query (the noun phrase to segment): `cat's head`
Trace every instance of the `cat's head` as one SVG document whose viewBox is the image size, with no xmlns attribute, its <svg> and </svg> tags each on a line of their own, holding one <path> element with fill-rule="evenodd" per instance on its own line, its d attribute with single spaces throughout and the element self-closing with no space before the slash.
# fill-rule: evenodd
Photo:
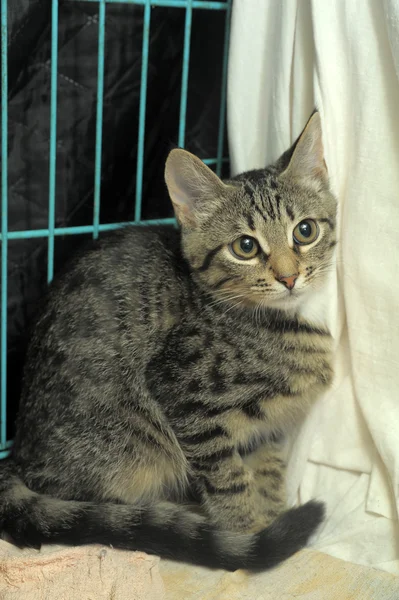
<svg viewBox="0 0 399 600">
<path fill-rule="evenodd" d="M 320 288 L 331 266 L 336 240 L 336 201 L 329 189 L 327 168 L 324 160 L 320 116 L 315 112 L 294 145 L 273 165 L 265 169 L 248 172 L 224 183 L 200 160 L 185 150 L 177 149 L 171 151 L 166 162 L 165 179 L 177 218 L 181 226 L 183 252 L 193 271 L 194 277 L 213 294 L 229 303 L 252 307 L 261 306 L 294 311 L 308 297 L 308 293 Z"/>
</svg>

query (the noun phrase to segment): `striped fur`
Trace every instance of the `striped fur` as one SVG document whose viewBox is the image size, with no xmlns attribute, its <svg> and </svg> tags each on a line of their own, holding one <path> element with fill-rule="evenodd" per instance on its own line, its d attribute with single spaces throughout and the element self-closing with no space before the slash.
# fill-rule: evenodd
<svg viewBox="0 0 399 600">
<path fill-rule="evenodd" d="M 286 511 L 284 487 L 285 469 L 284 440 L 331 381 L 331 337 L 321 318 L 316 322 L 301 315 L 315 293 L 322 297 L 323 281 L 331 263 L 335 236 L 335 201 L 329 191 L 314 120 L 293 148 L 272 167 L 222 183 L 202 163 L 184 151 L 174 150 L 167 164 L 166 179 L 183 232 L 164 229 L 128 229 L 109 235 L 80 256 L 54 284 L 39 316 L 27 359 L 13 458 L 0 465 L 0 530 L 20 545 L 103 543 L 126 549 L 137 549 L 192 563 L 229 569 L 271 567 L 304 546 L 323 518 L 323 506 L 314 502 Z M 294 248 L 289 240 L 293 226 L 305 217 L 318 219 L 321 237 L 309 250 Z M 251 233 L 263 249 L 257 260 L 239 263 L 227 247 L 238 236 Z M 278 281 L 278 274 L 294 266 L 300 273 L 294 296 Z M 303 155 L 311 151 L 317 156 L 313 160 Z M 309 170 L 298 175 L 298 167 Z"/>
</svg>

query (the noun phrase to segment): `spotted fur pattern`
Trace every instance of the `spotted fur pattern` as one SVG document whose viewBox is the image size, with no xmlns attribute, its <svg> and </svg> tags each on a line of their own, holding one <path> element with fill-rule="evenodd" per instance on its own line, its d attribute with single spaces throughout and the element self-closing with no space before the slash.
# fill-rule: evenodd
<svg viewBox="0 0 399 600">
<path fill-rule="evenodd" d="M 320 122 L 316 112 L 295 145 L 274 165 L 222 183 L 203 163 L 185 151 L 173 150 L 166 164 L 166 181 L 182 230 L 154 229 L 126 229 L 105 238 L 77 259 L 52 287 L 35 329 L 26 364 L 22 398 L 12 459 L 0 466 L 0 529 L 18 544 L 36 546 L 46 542 L 79 544 L 98 542 L 214 567 L 259 569 L 273 566 L 302 547 L 322 520 L 323 506 L 314 502 L 286 511 L 284 487 L 285 469 L 284 440 L 331 381 L 331 339 L 320 308 L 324 280 L 331 265 L 335 238 L 335 200 L 330 192 L 322 152 Z M 229 245 L 242 234 L 257 239 L 261 251 L 256 258 L 244 262 L 233 256 Z M 320 237 L 308 247 L 293 244 L 292 229 L 304 218 L 315 219 Z M 281 284 L 281 276 L 293 272 L 299 274 L 293 291 Z M 310 308 L 315 297 L 314 319 L 302 316 Z"/>
</svg>

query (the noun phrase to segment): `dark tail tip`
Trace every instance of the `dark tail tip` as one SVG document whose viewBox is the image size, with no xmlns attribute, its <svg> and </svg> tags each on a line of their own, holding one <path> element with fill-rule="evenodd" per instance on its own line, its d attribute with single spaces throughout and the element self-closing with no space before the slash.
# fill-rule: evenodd
<svg viewBox="0 0 399 600">
<path fill-rule="evenodd" d="M 305 504 L 295 508 L 290 509 L 278 518 L 265 532 L 267 532 L 267 537 L 272 538 L 276 544 L 276 552 L 272 566 L 276 565 L 296 553 L 307 545 L 311 537 L 316 531 L 325 518 L 325 504 L 312 500 Z"/>
<path fill-rule="evenodd" d="M 287 511 L 276 520 L 268 529 L 273 535 L 279 538 L 292 540 L 292 544 L 297 544 L 299 549 L 308 543 L 309 539 L 317 529 L 323 521 L 325 516 L 325 504 L 312 500 L 305 504 Z"/>
<path fill-rule="evenodd" d="M 288 510 L 279 517 L 266 529 L 255 536 L 255 543 L 249 556 L 244 559 L 236 557 L 227 561 L 223 568 L 230 570 L 242 568 L 254 571 L 261 571 L 276 566 L 306 546 L 309 540 L 323 521 L 325 514 L 325 507 L 323 503 L 312 500 L 301 506 Z"/>
</svg>

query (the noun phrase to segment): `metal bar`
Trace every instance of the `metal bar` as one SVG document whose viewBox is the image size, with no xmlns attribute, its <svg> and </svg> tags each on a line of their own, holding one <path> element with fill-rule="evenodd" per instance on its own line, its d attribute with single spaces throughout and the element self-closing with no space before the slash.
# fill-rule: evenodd
<svg viewBox="0 0 399 600">
<path fill-rule="evenodd" d="M 98 28 L 98 64 L 97 87 L 97 102 L 96 127 L 95 171 L 94 198 L 93 227 L 93 238 L 97 238 L 99 234 L 100 206 L 101 175 L 102 157 L 102 136 L 103 114 L 104 75 L 105 17 L 105 9 L 106 7 L 105 0 L 98 0 L 100 3 L 99 7 Z"/>
<path fill-rule="evenodd" d="M 98 230 L 100 232 L 115 230 L 130 225 L 142 226 L 153 225 L 169 225 L 174 224 L 175 220 L 170 218 L 159 219 L 123 222 L 99 225 Z M 14 231 L 9 231 L 7 235 L 8 240 L 31 239 L 47 237 L 49 232 L 49 229 L 36 229 L 38 230 Z M 54 228 L 54 235 L 56 236 L 80 234 L 92 234 L 94 231 L 94 226 L 88 225 L 90 226 L 82 226 L 58 228 Z M 203 159 L 204 163 L 210 166 L 216 164 L 217 159 L 213 158 L 208 159 Z M 229 159 L 225 157 L 222 162 L 229 162 Z M 0 243 L 2 240 L 2 234 L 0 234 Z"/>
<path fill-rule="evenodd" d="M 7 458 L 10 454 L 10 450 L 2 450 L 4 451 L 0 451 L 0 460 Z"/>
<path fill-rule="evenodd" d="M 7 441 L 0 447 L 2 448 L 0 451 L 0 460 L 7 457 L 10 453 L 10 450 L 13 444 L 12 441 Z"/>
<path fill-rule="evenodd" d="M 192 8 L 196 9 L 213 10 L 227 10 L 229 6 L 229 1 L 221 2 L 211 0 L 209 1 L 193 0 L 192 4 Z M 151 6 L 158 7 L 183 8 L 187 8 L 187 0 L 151 0 L 150 2 Z M 147 0 L 104 0 L 110 4 L 121 4 L 146 5 Z M 81 1 L 98 3 L 99 0 L 65 0 L 71 2 L 81 2 Z"/>
<path fill-rule="evenodd" d="M 139 222 L 132 221 L 99 225 L 99 232 L 105 232 L 120 229 L 129 226 L 137 226 L 141 227 L 153 225 L 165 226 L 175 224 L 175 218 L 167 218 L 165 219 L 159 219 L 143 220 Z M 8 240 L 31 239 L 43 238 L 48 237 L 49 231 L 48 229 L 38 229 L 36 230 L 8 232 Z M 54 228 L 54 236 L 89 234 L 93 234 L 94 228 L 92 224 L 87 226 L 66 227 L 60 228 Z"/>
<path fill-rule="evenodd" d="M 56 137 L 57 133 L 57 78 L 58 56 L 58 0 L 52 0 L 51 50 L 51 93 L 50 116 L 50 148 L 49 171 L 49 188 L 48 237 L 48 251 L 47 278 L 48 282 L 52 282 L 54 267 L 54 239 L 55 217 L 55 209 L 56 159 L 57 141 Z"/>
<path fill-rule="evenodd" d="M 6 403 L 7 381 L 7 273 L 8 235 L 8 114 L 8 83 L 7 46 L 8 42 L 7 21 L 7 0 L 1 0 L 1 75 L 2 79 L 1 84 L 1 158 L 2 162 L 1 187 L 1 238 L 2 242 L 1 263 L 1 340 L 0 344 L 1 352 L 0 414 L 0 447 L 4 449 L 6 442 L 6 418 L 7 408 Z"/>
<path fill-rule="evenodd" d="M 180 108 L 179 125 L 178 146 L 183 148 L 185 143 L 186 116 L 187 110 L 188 79 L 189 71 L 190 45 L 192 21 L 192 0 L 187 0 L 186 16 L 185 21 L 184 46 L 183 57 L 182 78 L 181 93 Z"/>
<path fill-rule="evenodd" d="M 149 43 L 151 5 L 149 0 L 146 0 L 145 4 L 143 26 L 142 57 L 140 98 L 139 119 L 139 130 L 137 154 L 136 187 L 135 212 L 135 221 L 139 223 L 141 216 L 142 190 L 144 157 L 144 147 L 145 141 L 144 137 L 145 131 L 146 104 L 147 82 Z"/>
<path fill-rule="evenodd" d="M 207 165 L 213 165 L 217 163 L 217 159 L 212 158 L 210 159 L 200 159 Z M 229 162 L 229 158 L 228 157 L 224 157 L 222 160 L 223 163 L 227 163 Z"/>
<path fill-rule="evenodd" d="M 227 85 L 228 61 L 230 32 L 231 10 L 232 0 L 229 0 L 226 15 L 225 29 L 224 46 L 223 66 L 222 71 L 221 96 L 219 118 L 218 145 L 217 150 L 217 157 L 216 174 L 220 177 L 222 167 L 225 125 L 226 117 L 226 103 Z"/>
</svg>

